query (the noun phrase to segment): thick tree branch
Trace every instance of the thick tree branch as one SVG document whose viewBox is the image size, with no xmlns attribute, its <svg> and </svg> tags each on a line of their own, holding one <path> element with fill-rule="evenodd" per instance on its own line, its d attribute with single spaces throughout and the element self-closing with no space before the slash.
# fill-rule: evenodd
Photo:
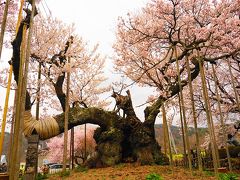
<svg viewBox="0 0 240 180">
<path fill-rule="evenodd" d="M 117 120 L 121 118 L 114 112 L 109 112 L 101 109 L 95 108 L 83 108 L 76 106 L 78 107 L 70 108 L 69 113 L 69 118 L 68 129 L 70 129 L 76 126 L 88 123 L 94 124 L 98 125 L 104 130 L 108 129 L 110 126 L 113 126 L 118 124 Z M 64 131 L 64 113 L 61 114 L 54 117 L 59 125 L 60 133 L 63 133 Z"/>
<path fill-rule="evenodd" d="M 169 93 L 166 97 L 162 96 L 159 96 L 155 103 L 153 103 L 153 105 L 146 107 L 145 111 L 144 109 L 145 116 L 145 120 L 144 124 L 149 124 L 153 126 L 155 122 L 157 116 L 159 112 L 159 110 L 163 103 L 168 99 L 174 96 L 180 92 L 180 87 L 178 83 L 174 85 L 172 85 L 169 89 Z M 195 64 L 195 67 L 193 72 L 191 72 L 191 80 L 194 80 L 198 75 L 200 71 L 199 66 L 199 64 Z M 187 77 L 186 79 L 181 81 L 181 84 L 182 88 L 188 84 L 189 83 L 187 79 L 188 79 Z"/>
</svg>

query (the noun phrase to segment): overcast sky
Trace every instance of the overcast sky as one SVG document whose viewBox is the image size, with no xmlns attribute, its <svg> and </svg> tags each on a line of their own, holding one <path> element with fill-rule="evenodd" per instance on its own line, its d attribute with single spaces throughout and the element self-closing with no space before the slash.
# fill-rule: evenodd
<svg viewBox="0 0 240 180">
<path fill-rule="evenodd" d="M 42 0 L 38 6 L 40 10 L 45 16 L 50 14 L 68 24 L 74 23 L 78 34 L 86 41 L 93 45 L 99 43 L 99 50 L 101 54 L 107 56 L 106 65 L 106 72 L 109 76 L 111 81 L 115 80 L 113 75 L 114 73 L 112 68 L 111 60 L 112 52 L 112 44 L 114 40 L 118 17 L 126 17 L 128 12 L 135 13 L 145 6 L 147 2 L 152 0 L 67 0 L 69 1 L 61 0 Z M 144 115 L 143 111 L 146 106 L 139 107 L 135 107 L 144 103 L 145 103 L 147 98 L 152 92 L 149 88 L 135 88 L 130 89 L 136 113 L 139 118 L 143 120 Z M 1 88 L 0 89 L 1 94 L 5 94 L 5 90 Z M 3 107 L 3 99 L 0 103 Z M 8 52 L 7 54 L 11 56 L 11 53 Z M 4 53 L 6 55 L 6 49 Z"/>
<path fill-rule="evenodd" d="M 135 12 L 145 5 L 150 0 L 67 0 L 69 1 L 61 0 L 42 0 L 42 3 L 39 5 L 42 10 L 44 5 L 46 12 L 47 10 L 45 3 L 46 2 L 54 17 L 56 17 L 68 23 L 73 23 L 77 26 L 77 31 L 84 39 L 93 43 L 100 43 L 101 50 L 105 53 L 109 53 L 111 49 L 111 44 L 114 39 L 114 34 L 115 28 L 117 24 L 117 20 L 119 16 L 125 16 L 129 12 Z"/>
<path fill-rule="evenodd" d="M 111 67 L 112 45 L 114 41 L 115 33 L 115 29 L 117 25 L 117 21 L 120 16 L 126 17 L 128 12 L 136 13 L 151 0 L 70 0 L 66 1 L 62 0 L 53 0 L 42 0 L 41 4 L 39 4 L 39 9 L 40 7 L 42 13 L 49 14 L 48 8 L 49 8 L 53 16 L 58 18 L 67 23 L 74 23 L 78 33 L 83 39 L 91 44 L 99 43 L 100 47 L 100 51 L 102 54 L 107 56 L 106 69 L 107 74 L 113 76 L 113 71 Z M 146 102 L 147 97 L 151 92 L 146 88 L 136 89 L 138 88 L 132 88 L 131 91 L 134 106 L 140 105 Z M 143 111 L 145 107 L 141 107 L 135 108 L 137 114 L 141 120 L 144 116 Z"/>
</svg>

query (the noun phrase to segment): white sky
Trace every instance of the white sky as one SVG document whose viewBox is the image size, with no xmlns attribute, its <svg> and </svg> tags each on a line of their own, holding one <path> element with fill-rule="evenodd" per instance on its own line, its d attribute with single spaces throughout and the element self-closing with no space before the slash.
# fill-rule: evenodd
<svg viewBox="0 0 240 180">
<path fill-rule="evenodd" d="M 101 54 L 107 56 L 106 65 L 106 74 L 110 77 L 110 81 L 114 81 L 114 73 L 111 67 L 112 67 L 111 57 L 113 52 L 112 49 L 112 44 L 114 41 L 115 33 L 115 29 L 117 26 L 117 21 L 120 16 L 126 17 L 128 12 L 135 13 L 139 10 L 146 5 L 146 3 L 152 0 L 83 0 L 46 0 L 42 0 L 38 6 L 40 9 L 41 13 L 49 15 L 49 9 L 50 9 L 52 16 L 56 17 L 64 22 L 69 24 L 74 23 L 76 28 L 77 33 L 86 41 L 93 45 L 99 43 L 99 50 Z M 145 103 L 147 98 L 152 92 L 149 88 L 137 88 L 135 87 L 130 89 L 133 101 L 133 105 L 137 106 Z M 145 114 L 143 113 L 145 106 L 141 107 L 135 108 L 136 113 L 139 118 L 143 120 Z M 3 106 L 5 98 L 1 98 L 0 103 Z M 5 91 L 1 87 L 0 92 L 5 95 Z M 161 123 L 157 121 L 156 123 Z"/>
<path fill-rule="evenodd" d="M 42 13 L 45 13 L 44 8 L 47 14 L 49 14 L 48 7 L 54 17 L 56 17 L 69 24 L 74 23 L 78 33 L 83 39 L 91 44 L 99 43 L 99 49 L 102 54 L 107 56 L 106 70 L 107 74 L 113 77 L 113 72 L 111 63 L 112 49 L 112 44 L 114 41 L 115 33 L 115 29 L 117 26 L 117 21 L 120 16 L 126 17 L 128 12 L 135 13 L 139 10 L 146 5 L 146 3 L 152 0 L 70 0 L 66 1 L 62 0 L 53 0 L 42 0 L 42 2 L 38 5 Z M 130 89 L 133 100 L 134 107 L 140 105 L 146 102 L 147 96 L 151 94 L 148 88 L 134 88 Z M 143 111 L 145 106 L 139 108 L 135 108 L 137 114 L 139 118 L 143 119 L 144 116 Z"/>
<path fill-rule="evenodd" d="M 67 23 L 74 23 L 80 36 L 86 40 L 92 43 L 99 43 L 102 51 L 108 55 L 111 50 L 111 45 L 114 39 L 114 30 L 117 24 L 117 20 L 119 16 L 125 16 L 129 12 L 135 12 L 145 5 L 150 0 L 67 0 L 69 1 L 61 0 L 43 0 L 39 6 L 42 10 L 43 4 L 47 12 L 47 9 L 44 2 L 46 2 L 54 17 L 56 17 Z"/>
</svg>

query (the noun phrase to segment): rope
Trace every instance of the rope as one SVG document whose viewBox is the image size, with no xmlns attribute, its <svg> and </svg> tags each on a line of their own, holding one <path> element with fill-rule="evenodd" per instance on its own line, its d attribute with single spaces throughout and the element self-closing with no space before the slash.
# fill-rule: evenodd
<svg viewBox="0 0 240 180">
<path fill-rule="evenodd" d="M 31 111 L 29 110 L 24 112 L 24 126 L 23 131 L 25 136 L 28 136 L 32 135 L 33 130 L 35 129 L 37 133 L 40 137 L 40 139 L 48 139 L 57 135 L 60 133 L 59 127 L 57 121 L 52 117 L 48 117 L 43 120 L 36 120 L 36 118 L 32 116 Z"/>
</svg>

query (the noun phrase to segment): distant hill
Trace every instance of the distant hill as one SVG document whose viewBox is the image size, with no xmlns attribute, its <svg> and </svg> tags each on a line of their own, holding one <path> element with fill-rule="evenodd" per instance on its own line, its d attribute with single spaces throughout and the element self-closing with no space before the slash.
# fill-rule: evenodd
<svg viewBox="0 0 240 180">
<path fill-rule="evenodd" d="M 4 140 L 3 149 L 2 155 L 4 155 L 8 156 L 10 147 L 10 134 L 11 133 L 5 132 Z M 21 162 L 25 162 L 26 157 L 25 153 L 26 155 L 27 147 L 27 140 L 23 135 L 23 146 L 21 148 L 21 153 L 20 160 Z M 46 142 L 44 141 L 40 141 L 39 143 L 40 145 L 45 147 L 46 145 L 45 146 Z M 1 131 L 0 133 L 1 135 Z"/>
<path fill-rule="evenodd" d="M 183 144 L 181 127 L 175 126 L 171 126 L 171 133 L 172 131 L 173 138 L 175 142 L 176 148 L 178 152 L 183 152 Z M 155 127 L 155 133 L 157 141 L 158 141 L 162 148 L 162 151 L 164 151 L 164 142 L 163 129 L 162 124 L 156 124 Z M 194 148 L 194 146 L 196 142 L 195 138 L 194 129 L 193 127 L 189 127 L 188 130 L 189 140 L 190 144 L 190 148 Z M 204 138 L 207 132 L 207 128 L 199 128 L 199 133 L 200 145 L 204 142 Z"/>
<path fill-rule="evenodd" d="M 3 150 L 2 155 L 4 155 L 8 156 L 10 144 L 10 133 L 6 132 L 5 133 L 3 146 Z M 21 158 L 20 161 L 25 161 L 25 153 L 27 145 L 27 142 L 25 138 L 23 136 L 23 145 L 21 149 L 21 154 L 22 154 L 20 158 Z"/>
</svg>

